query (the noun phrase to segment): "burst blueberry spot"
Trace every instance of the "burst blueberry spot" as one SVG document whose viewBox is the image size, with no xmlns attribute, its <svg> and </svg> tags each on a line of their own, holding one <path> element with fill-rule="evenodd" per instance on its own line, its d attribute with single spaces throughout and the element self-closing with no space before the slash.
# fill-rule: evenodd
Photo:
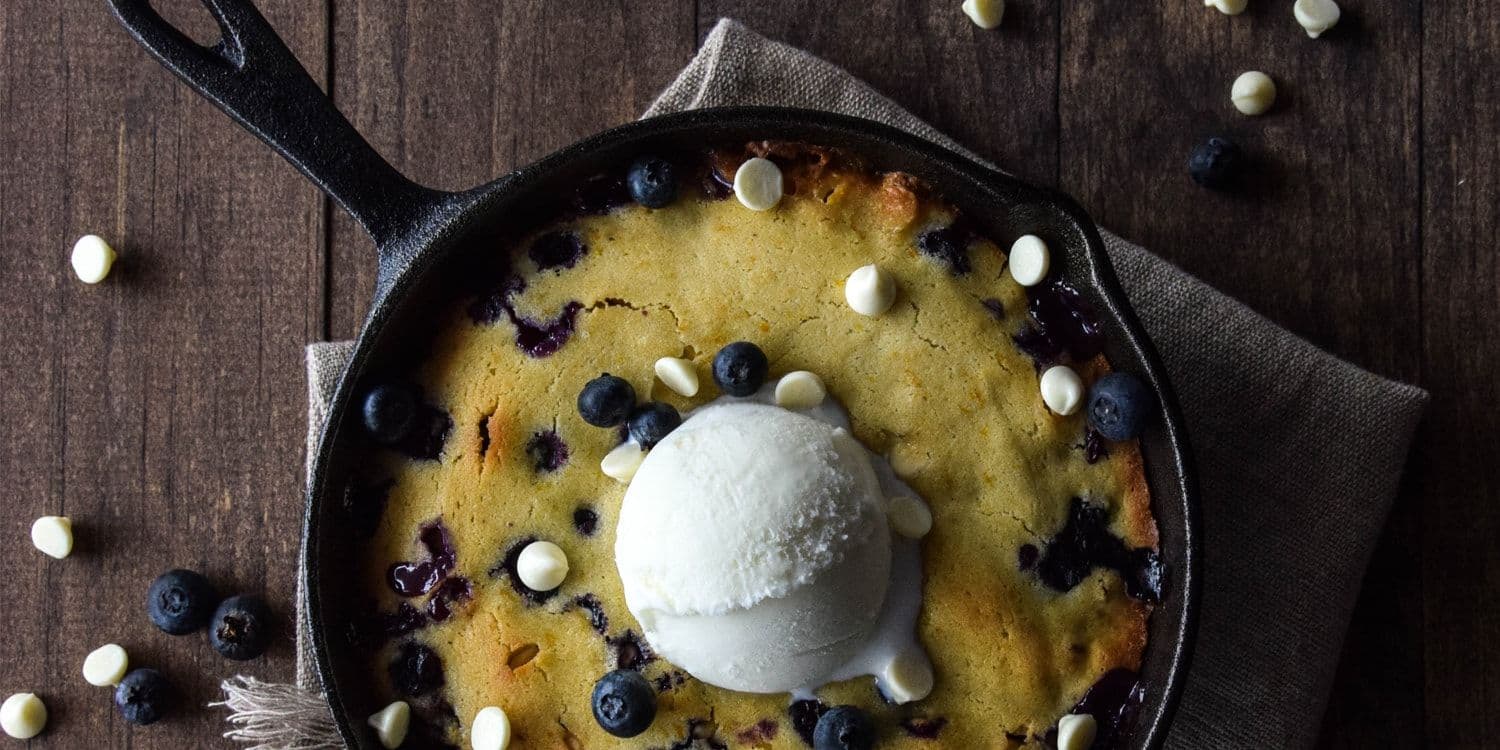
<svg viewBox="0 0 1500 750">
<path fill-rule="evenodd" d="M 615 654 L 616 667 L 620 669 L 626 669 L 639 671 L 656 658 L 643 639 L 632 630 L 628 629 L 619 635 L 607 638 L 606 643 Z"/>
<path fill-rule="evenodd" d="M 917 237 L 917 248 L 921 254 L 941 264 L 954 275 L 964 275 L 972 271 L 972 264 L 968 253 L 969 235 L 951 224 L 950 226 L 925 232 Z"/>
<path fill-rule="evenodd" d="M 534 358 L 545 358 L 557 352 L 571 337 L 575 330 L 576 315 L 583 307 L 581 303 L 574 301 L 566 304 L 558 316 L 549 321 L 536 322 L 513 315 L 513 321 L 517 328 L 516 339 L 517 346 L 524 352 Z"/>
<path fill-rule="evenodd" d="M 1040 556 L 1040 550 L 1035 545 L 1027 543 L 1022 545 L 1018 551 L 1018 565 L 1021 570 L 1031 570 L 1036 564 Z"/>
<path fill-rule="evenodd" d="M 930 740 L 936 739 L 948 722 L 946 718 L 927 718 L 911 717 L 901 721 L 900 725 L 907 734 L 917 739 Z"/>
<path fill-rule="evenodd" d="M 579 534 L 585 537 L 592 537 L 596 532 L 599 519 L 597 512 L 589 507 L 581 507 L 576 509 L 573 515 L 573 523 L 575 528 Z"/>
<path fill-rule="evenodd" d="M 389 668 L 392 683 L 400 694 L 408 696 L 420 696 L 442 687 L 445 681 L 440 657 L 431 649 L 416 642 L 408 641 L 400 646 Z"/>
<path fill-rule="evenodd" d="M 599 215 L 606 214 L 616 208 L 627 204 L 632 200 L 624 180 L 620 175 L 596 175 L 584 181 L 575 192 L 573 207 L 580 215 Z"/>
<path fill-rule="evenodd" d="M 1108 455 L 1107 445 L 1101 434 L 1093 428 L 1087 428 L 1085 432 L 1084 447 L 1085 459 L 1088 464 L 1095 464 Z"/>
<path fill-rule="evenodd" d="M 1069 515 L 1063 529 L 1047 543 L 1035 567 L 1036 574 L 1043 583 L 1058 591 L 1069 591 L 1087 578 L 1096 567 L 1114 569 L 1123 578 L 1130 597 L 1152 602 L 1160 601 L 1165 568 L 1158 554 L 1148 548 L 1128 549 L 1122 540 L 1109 532 L 1109 513 L 1106 508 L 1089 504 L 1078 497 L 1071 501 Z"/>
<path fill-rule="evenodd" d="M 1075 288 L 1063 281 L 1058 280 L 1028 289 L 1030 322 L 1013 338 L 1018 347 L 1034 359 L 1038 367 L 1059 363 L 1068 358 L 1075 362 L 1085 362 L 1103 351 L 1104 337 L 1102 326 L 1092 306 Z"/>
<path fill-rule="evenodd" d="M 418 539 L 427 552 L 428 559 L 414 562 L 399 562 L 392 565 L 388 572 L 388 583 L 397 594 L 406 597 L 414 597 L 431 591 L 456 565 L 456 551 L 450 534 L 441 521 L 434 521 L 420 528 Z"/>
<path fill-rule="evenodd" d="M 573 268 L 587 252 L 587 248 L 578 236 L 570 232 L 550 232 L 540 236 L 534 240 L 528 251 L 528 255 L 540 270 L 565 269 Z"/>
<path fill-rule="evenodd" d="M 418 562 L 400 562 L 392 564 L 388 571 L 388 583 L 394 592 L 403 597 L 415 597 L 432 590 L 443 577 L 431 561 Z"/>
<path fill-rule="evenodd" d="M 545 321 L 535 321 L 520 315 L 515 311 L 512 298 L 526 289 L 526 281 L 519 276 L 507 276 L 498 288 L 475 300 L 468 309 L 469 316 L 477 324 L 486 325 L 498 322 L 502 317 L 508 319 L 516 329 L 515 340 L 518 348 L 532 358 L 545 358 L 555 353 L 568 342 L 575 330 L 577 314 L 583 309 L 583 305 L 576 301 L 567 302 L 556 317 Z"/>
<path fill-rule="evenodd" d="M 807 745 L 812 746 L 817 723 L 821 716 L 829 710 L 828 706 L 820 701 L 813 699 L 803 699 L 792 702 L 788 709 L 789 719 L 793 729 Z"/>
<path fill-rule="evenodd" d="M 1136 672 L 1123 668 L 1117 668 L 1107 672 L 1094 683 L 1070 713 L 1085 713 L 1094 716 L 1098 725 L 1098 733 L 1094 744 L 1095 748 L 1112 748 L 1126 745 L 1133 732 L 1136 716 L 1145 695 L 1145 689 Z"/>
<path fill-rule="evenodd" d="M 751 726 L 736 732 L 736 740 L 743 745 L 759 746 L 770 743 L 777 735 L 779 731 L 779 723 L 769 718 L 760 720 Z"/>
<path fill-rule="evenodd" d="M 424 627 L 428 624 L 427 616 L 407 602 L 401 602 L 394 613 L 383 613 L 378 616 L 380 632 L 386 637 L 391 638 L 399 637 Z"/>
<path fill-rule="evenodd" d="M 602 604 L 594 594 L 584 594 L 577 596 L 574 600 L 574 605 L 584 612 L 591 628 L 601 635 L 605 635 L 608 631 L 609 621 Z"/>
<path fill-rule="evenodd" d="M 444 580 L 436 589 L 428 601 L 426 610 L 433 622 L 442 622 L 450 618 L 455 606 L 471 600 L 473 593 L 472 586 L 468 579 L 461 576 L 453 576 Z"/>
<path fill-rule="evenodd" d="M 554 430 L 544 430 L 534 433 L 526 445 L 525 450 L 532 463 L 533 469 L 539 473 L 551 473 L 556 471 L 567 463 L 569 456 L 569 450 L 566 444 Z"/>
</svg>

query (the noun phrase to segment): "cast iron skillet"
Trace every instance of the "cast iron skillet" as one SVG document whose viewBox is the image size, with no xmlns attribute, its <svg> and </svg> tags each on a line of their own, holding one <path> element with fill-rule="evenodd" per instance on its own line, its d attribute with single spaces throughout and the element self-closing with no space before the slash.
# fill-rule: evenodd
<svg viewBox="0 0 1500 750">
<path fill-rule="evenodd" d="M 1141 677 L 1146 691 L 1136 719 L 1133 746 L 1153 749 L 1161 745 L 1184 682 L 1194 630 L 1197 588 L 1196 486 L 1176 400 L 1156 354 L 1130 310 L 1090 219 L 1066 196 L 1020 182 L 931 143 L 877 123 L 822 112 L 776 108 L 738 108 L 693 111 L 620 126 L 574 144 L 491 183 L 460 193 L 441 192 L 413 184 L 382 159 L 338 112 L 249 0 L 201 0 L 219 23 L 222 37 L 213 47 L 200 46 L 162 18 L 146 0 L 108 0 L 119 20 L 160 62 L 285 157 L 364 226 L 376 245 L 379 282 L 351 364 L 342 375 L 314 463 L 304 527 L 304 579 L 316 666 L 343 737 L 351 747 L 379 747 L 363 721 L 377 707 L 352 637 L 361 604 L 349 585 L 360 545 L 358 530 L 369 518 L 349 490 L 365 446 L 352 400 L 371 381 L 421 355 L 417 341 L 431 318 L 426 313 L 451 303 L 453 278 L 464 273 L 467 251 L 535 213 L 543 196 L 565 194 L 587 177 L 646 152 L 676 152 L 761 139 L 785 139 L 846 148 L 865 156 L 878 168 L 914 173 L 959 205 L 986 235 L 1003 242 L 1028 231 L 1048 239 L 1063 276 L 1080 289 L 1101 315 L 1108 339 L 1105 354 L 1116 367 L 1142 375 L 1160 399 L 1163 415 L 1141 439 L 1168 576 L 1164 599 L 1152 615 Z"/>
</svg>

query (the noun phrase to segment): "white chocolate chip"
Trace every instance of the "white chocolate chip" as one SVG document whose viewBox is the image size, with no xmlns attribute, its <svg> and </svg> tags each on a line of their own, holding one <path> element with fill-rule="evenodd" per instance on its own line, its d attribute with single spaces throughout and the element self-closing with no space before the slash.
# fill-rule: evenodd
<svg viewBox="0 0 1500 750">
<path fill-rule="evenodd" d="M 880 687 L 891 700 L 898 704 L 902 704 L 920 700 L 928 696 L 934 687 L 935 679 L 931 662 L 924 650 L 919 647 L 913 647 L 907 649 L 887 664 L 880 676 Z"/>
<path fill-rule="evenodd" d="M 1204 0 L 1205 6 L 1214 8 L 1226 15 L 1238 15 L 1244 12 L 1248 4 L 1248 0 Z"/>
<path fill-rule="evenodd" d="M 511 726 L 507 715 L 500 707 L 490 706 L 479 710 L 471 726 L 471 743 L 473 750 L 506 750 L 511 740 Z"/>
<path fill-rule="evenodd" d="M 1296 0 L 1294 7 L 1294 15 L 1297 21 L 1305 30 L 1308 36 L 1315 39 L 1336 25 L 1341 18 L 1341 9 L 1334 0 Z"/>
<path fill-rule="evenodd" d="M 1040 388 L 1043 401 L 1047 408 L 1057 414 L 1065 416 L 1075 413 L 1082 403 L 1084 392 L 1082 380 L 1074 370 L 1066 366 L 1060 365 L 1051 367 L 1042 373 L 1040 380 Z"/>
<path fill-rule="evenodd" d="M 603 473 L 623 484 L 627 484 L 631 481 L 644 460 L 646 451 L 633 442 L 623 443 L 612 450 L 601 460 L 600 468 Z"/>
<path fill-rule="evenodd" d="M 1014 242 L 1009 255 L 1008 264 L 1012 276 L 1021 286 L 1030 287 L 1040 283 L 1050 271 L 1050 251 L 1045 242 L 1037 236 L 1028 234 L 1021 237 Z"/>
<path fill-rule="evenodd" d="M 899 534 L 908 538 L 917 539 L 926 535 L 932 528 L 933 520 L 930 509 L 922 501 L 910 496 L 891 497 L 887 514 L 890 525 Z"/>
<path fill-rule="evenodd" d="M 1276 88 L 1273 80 L 1265 73 L 1258 71 L 1251 71 L 1241 74 L 1232 85 L 1231 97 L 1234 107 L 1243 114 L 1251 116 L 1258 116 L 1270 110 L 1276 98 Z"/>
<path fill-rule="evenodd" d="M 909 478 L 918 474 L 926 468 L 931 462 L 930 456 L 926 452 L 910 442 L 902 442 L 892 446 L 889 452 L 888 459 L 893 471 L 900 477 Z"/>
<path fill-rule="evenodd" d="M 1058 726 L 1057 750 L 1087 750 L 1093 745 L 1097 732 L 1097 722 L 1091 714 L 1071 714 L 1060 718 Z"/>
<path fill-rule="evenodd" d="M 693 397 L 698 393 L 700 386 L 700 380 L 697 370 L 691 362 L 685 359 L 674 357 L 664 357 L 657 360 L 654 366 L 655 375 L 671 390 L 685 397 Z"/>
<path fill-rule="evenodd" d="M 368 718 L 367 722 L 375 731 L 382 746 L 388 750 L 394 750 L 402 744 L 408 732 L 411 712 L 409 704 L 403 701 L 395 701 Z"/>
<path fill-rule="evenodd" d="M 897 294 L 896 279 L 888 272 L 873 263 L 859 268 L 850 274 L 845 283 L 845 299 L 850 308 L 862 315 L 872 317 L 880 315 L 887 311 L 893 304 Z"/>
<path fill-rule="evenodd" d="M 117 256 L 112 247 L 99 236 L 90 234 L 82 237 L 76 241 L 71 254 L 71 263 L 79 280 L 89 284 L 97 284 L 106 278 Z"/>
<path fill-rule="evenodd" d="M 516 562 L 516 573 L 521 582 L 529 588 L 541 592 L 550 591 L 557 588 L 565 578 L 569 570 L 568 560 L 563 550 L 554 543 L 546 541 L 535 541 L 523 548 Z"/>
<path fill-rule="evenodd" d="M 820 377 L 810 371 L 795 371 L 782 377 L 778 382 L 775 389 L 775 401 L 777 405 L 787 409 L 796 410 L 812 409 L 822 404 L 828 394 L 826 388 Z"/>
<path fill-rule="evenodd" d="M 746 207 L 756 211 L 764 211 L 773 208 L 783 197 L 783 177 L 781 171 L 774 162 L 764 158 L 754 157 L 744 162 L 736 172 L 733 183 L 734 191 L 738 200 Z"/>
<path fill-rule="evenodd" d="M 82 669 L 83 676 L 89 684 L 100 687 L 116 686 L 127 672 L 129 662 L 127 652 L 118 644 L 106 644 L 89 653 L 85 658 Z"/>
<path fill-rule="evenodd" d="M 18 739 L 29 739 L 36 736 L 42 732 L 48 720 L 48 712 L 43 702 L 34 693 L 20 693 L 9 696 L 0 706 L 0 728 L 10 737 Z"/>
<path fill-rule="evenodd" d="M 70 519 L 63 516 L 44 516 L 37 519 L 33 524 L 31 531 L 32 542 L 38 550 L 56 559 L 66 558 L 71 552 L 73 545 L 73 537 Z"/>
<path fill-rule="evenodd" d="M 961 7 L 964 13 L 979 27 L 985 29 L 994 29 L 1001 24 L 1005 8 L 1004 0 L 964 0 Z"/>
</svg>

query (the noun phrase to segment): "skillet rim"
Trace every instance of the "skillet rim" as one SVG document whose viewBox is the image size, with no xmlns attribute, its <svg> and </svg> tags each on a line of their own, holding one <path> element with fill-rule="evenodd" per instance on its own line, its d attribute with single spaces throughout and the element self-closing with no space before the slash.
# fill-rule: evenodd
<svg viewBox="0 0 1500 750">
<path fill-rule="evenodd" d="M 1200 526 L 1197 477 L 1181 410 L 1162 361 L 1130 305 L 1110 262 L 1097 226 L 1071 197 L 1056 189 L 1034 185 L 929 140 L 879 122 L 826 111 L 786 107 L 738 106 L 687 110 L 618 125 L 568 145 L 487 184 L 461 193 L 443 194 L 414 225 L 377 249 L 381 280 L 351 356 L 340 376 L 319 439 L 305 498 L 298 583 L 303 592 L 315 670 L 343 741 L 350 747 L 360 747 L 359 723 L 346 708 L 328 646 L 330 622 L 324 617 L 318 564 L 323 517 L 336 510 L 337 491 L 331 472 L 340 429 L 348 419 L 355 386 L 400 301 L 421 289 L 427 274 L 461 251 L 470 231 L 566 165 L 630 141 L 652 137 L 698 135 L 703 143 L 726 140 L 713 130 L 765 130 L 767 137 L 816 142 L 818 132 L 905 152 L 999 192 L 1029 196 L 1025 202 L 1053 212 L 1082 235 L 1088 290 L 1094 292 L 1119 330 L 1109 338 L 1118 355 L 1121 343 L 1157 398 L 1161 409 L 1155 430 L 1171 457 L 1173 507 L 1182 513 L 1181 548 L 1171 567 L 1170 585 L 1180 594 L 1164 597 L 1157 610 L 1176 600 L 1171 612 L 1178 620 L 1165 674 L 1153 677 L 1152 692 L 1161 696 L 1149 713 L 1135 717 L 1133 747 L 1161 747 L 1184 691 L 1196 636 L 1201 589 L 1197 543 Z M 1153 518 L 1157 516 L 1158 486 L 1150 485 Z M 939 193 L 953 199 L 956 191 L 938 184 Z M 777 131 L 812 131 L 794 135 L 778 135 Z M 1079 274 L 1068 274 L 1067 280 L 1079 285 Z"/>
</svg>

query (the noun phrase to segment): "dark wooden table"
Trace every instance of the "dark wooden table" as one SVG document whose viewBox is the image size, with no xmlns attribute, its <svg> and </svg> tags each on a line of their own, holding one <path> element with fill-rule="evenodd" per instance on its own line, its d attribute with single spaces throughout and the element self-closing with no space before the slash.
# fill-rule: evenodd
<svg viewBox="0 0 1500 750">
<path fill-rule="evenodd" d="M 1328 747 L 1480 747 L 1500 741 L 1500 386 L 1500 6 L 1488 0 L 1346 0 L 1344 22 L 1323 41 L 1307 40 L 1291 18 L 1291 0 L 1252 0 L 1248 14 L 1228 19 L 1194 1 L 1014 0 L 1002 29 L 978 31 L 951 0 L 882 0 L 866 3 L 676 0 L 500 2 L 481 0 L 262 0 L 268 16 L 352 120 L 395 165 L 434 187 L 467 188 L 641 111 L 689 58 L 715 19 L 726 15 L 839 63 L 970 147 L 1030 179 L 1072 192 L 1102 224 L 1153 249 L 1308 339 L 1375 372 L 1426 386 L 1435 395 L 1392 517 L 1370 568 L 1323 724 Z M 141 603 L 149 579 L 171 565 L 204 569 L 227 588 L 266 592 L 283 612 L 290 611 L 301 496 L 305 395 L 303 344 L 354 335 L 373 286 L 373 253 L 358 228 L 288 166 L 152 62 L 93 0 L 2 0 L 0 18 L 0 464 L 5 481 L 0 694 L 30 689 L 44 695 L 54 718 L 36 747 L 218 747 L 222 714 L 200 707 L 143 730 L 122 724 L 106 690 L 88 687 L 78 674 L 84 654 L 107 640 L 123 643 L 139 663 L 160 666 L 200 705 L 236 667 L 214 655 L 201 635 L 171 639 L 147 625 Z M 1265 184 L 1245 196 L 1225 197 L 1193 187 L 1182 168 L 1193 142 L 1215 131 L 1236 136 L 1265 162 Z M 115 275 L 98 288 L 78 283 L 66 261 L 73 239 L 86 232 L 107 236 L 123 255 Z M 1245 119 L 1228 106 L 1229 82 L 1246 68 L 1274 75 L 1282 95 L 1270 116 Z M 68 513 L 78 526 L 78 552 L 62 563 L 42 557 L 27 542 L 32 518 Z M 161 3 L 168 15 L 212 40 L 212 23 L 188 0 Z M 244 669 L 268 680 L 291 675 L 292 650 L 286 645 Z"/>
</svg>

